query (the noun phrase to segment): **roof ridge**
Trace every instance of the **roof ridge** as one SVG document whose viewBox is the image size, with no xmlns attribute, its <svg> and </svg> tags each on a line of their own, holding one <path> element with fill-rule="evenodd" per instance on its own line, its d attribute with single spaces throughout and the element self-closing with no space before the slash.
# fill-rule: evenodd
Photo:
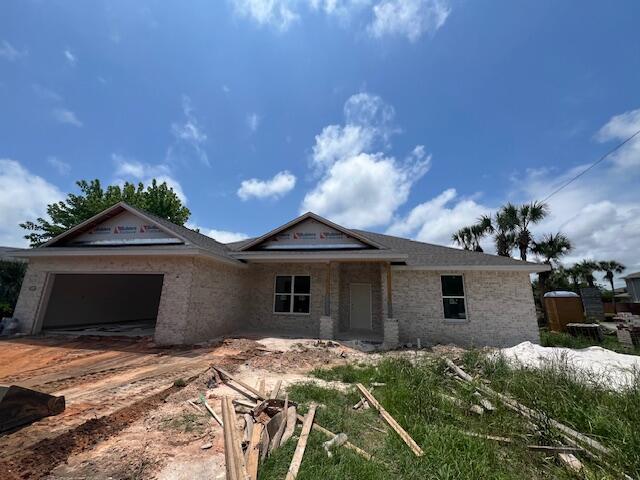
<svg viewBox="0 0 640 480">
<path fill-rule="evenodd" d="M 130 204 L 126 202 L 120 202 L 141 213 L 150 217 L 154 220 L 158 221 L 162 223 L 167 223 L 174 227 L 186 230 L 201 237 L 202 237 L 208 241 L 213 241 L 222 247 L 228 249 L 227 245 L 219 241 L 212 237 L 203 234 L 199 232 L 184 225 L 179 225 L 172 221 L 141 208 Z"/>
<path fill-rule="evenodd" d="M 450 246 L 441 245 L 439 244 L 421 241 L 399 236 L 382 233 L 374 232 L 358 229 L 354 229 L 352 230 L 366 234 L 371 234 L 414 243 L 442 249 L 450 250 L 468 255 L 485 256 L 485 257 L 510 259 L 511 260 L 523 264 L 539 265 L 541 262 L 524 261 L 520 259 L 509 256 L 510 257 L 504 257 L 496 254 L 484 252 L 479 252 L 471 250 L 467 250 Z"/>
</svg>

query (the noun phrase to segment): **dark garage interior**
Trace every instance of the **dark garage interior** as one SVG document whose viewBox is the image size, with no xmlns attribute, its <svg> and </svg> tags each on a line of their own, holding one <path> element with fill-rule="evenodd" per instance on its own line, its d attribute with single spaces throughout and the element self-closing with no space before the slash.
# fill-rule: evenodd
<svg viewBox="0 0 640 480">
<path fill-rule="evenodd" d="M 152 334 L 157 317 L 163 282 L 163 274 L 55 274 L 51 293 L 47 304 L 42 326 L 43 330 L 60 330 L 91 334 L 124 334 L 139 335 Z"/>
</svg>

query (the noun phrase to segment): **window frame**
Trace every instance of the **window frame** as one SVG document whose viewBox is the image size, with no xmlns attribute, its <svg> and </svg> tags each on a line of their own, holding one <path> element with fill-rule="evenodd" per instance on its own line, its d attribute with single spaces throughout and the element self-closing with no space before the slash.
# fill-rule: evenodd
<svg viewBox="0 0 640 480">
<path fill-rule="evenodd" d="M 282 274 L 278 273 L 274 275 L 272 313 L 275 315 L 286 315 L 307 316 L 311 315 L 311 302 L 312 278 L 310 273 L 292 274 Z M 294 312 L 293 309 L 295 296 L 307 296 L 309 299 L 309 312 Z M 309 293 L 295 293 L 295 277 L 309 277 Z M 291 277 L 291 289 L 290 293 L 277 293 L 277 281 L 278 277 Z M 276 299 L 277 295 L 287 295 L 289 298 L 289 311 L 276 311 Z"/>
<path fill-rule="evenodd" d="M 467 299 L 466 290 L 467 292 L 465 275 L 462 273 L 440 273 L 440 285 L 441 301 L 442 315 L 444 322 L 451 323 L 465 323 L 469 322 L 470 315 L 468 306 L 469 306 Z M 446 317 L 446 313 L 444 305 L 444 300 L 448 298 L 459 298 L 463 299 L 465 310 L 465 318 L 450 318 Z M 461 277 L 462 281 L 463 294 L 462 296 L 456 295 L 444 295 L 442 281 L 442 277 L 446 277 L 454 276 Z"/>
</svg>

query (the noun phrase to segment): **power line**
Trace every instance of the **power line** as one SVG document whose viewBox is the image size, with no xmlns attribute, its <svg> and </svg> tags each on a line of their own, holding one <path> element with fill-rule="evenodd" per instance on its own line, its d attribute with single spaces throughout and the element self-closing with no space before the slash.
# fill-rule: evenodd
<svg viewBox="0 0 640 480">
<path fill-rule="evenodd" d="M 614 153 L 634 138 L 640 134 L 640 129 L 632 135 L 606 153 L 584 170 L 563 184 L 542 200 L 543 204 L 545 202 L 554 195 L 569 185 L 596 166 L 604 160 L 609 156 Z"/>
</svg>

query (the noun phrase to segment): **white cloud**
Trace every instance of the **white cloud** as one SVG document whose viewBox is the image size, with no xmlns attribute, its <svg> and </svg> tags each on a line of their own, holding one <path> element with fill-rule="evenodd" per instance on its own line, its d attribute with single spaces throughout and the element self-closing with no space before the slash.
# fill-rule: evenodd
<svg viewBox="0 0 640 480">
<path fill-rule="evenodd" d="M 399 163 L 392 157 L 386 157 L 381 153 L 373 154 L 362 153 L 336 161 L 315 188 L 305 196 L 301 210 L 309 210 L 329 218 L 338 223 L 355 228 L 363 228 L 388 224 L 397 208 L 406 202 L 412 185 L 425 174 L 429 166 L 428 158 L 404 164 Z"/>
<path fill-rule="evenodd" d="M 201 233 L 214 239 L 222 243 L 227 243 L 239 241 L 248 238 L 248 235 L 240 232 L 235 232 L 223 230 L 213 229 L 187 224 L 187 228 L 196 229 Z"/>
<path fill-rule="evenodd" d="M 52 111 L 54 119 L 60 123 L 67 124 L 77 127 L 82 127 L 83 123 L 78 119 L 75 113 L 69 110 L 62 108 L 57 108 Z"/>
<path fill-rule="evenodd" d="M 207 136 L 194 114 L 194 110 L 190 98 L 184 94 L 182 101 L 182 107 L 185 118 L 183 122 L 174 122 L 171 126 L 171 132 L 174 137 L 174 143 L 168 148 L 167 155 L 167 161 L 172 162 L 179 160 L 183 161 L 194 155 L 201 163 L 210 166 L 208 156 L 204 148 L 207 140 Z"/>
<path fill-rule="evenodd" d="M 23 237 L 26 231 L 19 227 L 19 223 L 29 220 L 35 221 L 39 217 L 45 216 L 47 205 L 63 199 L 64 195 L 57 187 L 44 179 L 30 172 L 17 161 L 9 159 L 0 159 L 0 245 L 7 246 L 24 247 L 29 244 Z"/>
<path fill-rule="evenodd" d="M 75 66 L 77 62 L 77 56 L 72 53 L 69 49 L 65 49 L 63 52 L 64 57 L 71 66 Z"/>
<path fill-rule="evenodd" d="M 0 58 L 3 58 L 9 61 L 14 61 L 20 59 L 28 54 L 27 50 L 23 50 L 21 51 L 17 49 L 7 41 L 4 39 L 0 45 Z"/>
<path fill-rule="evenodd" d="M 627 139 L 640 130 L 640 109 L 636 109 L 612 117 L 599 131 L 595 137 L 602 142 L 618 141 L 619 142 Z M 639 134 L 622 147 L 610 157 L 617 166 L 623 168 L 632 168 L 640 166 L 640 136 Z"/>
<path fill-rule="evenodd" d="M 400 130 L 393 127 L 394 110 L 379 97 L 366 93 L 359 93 L 349 98 L 344 106 L 345 125 L 329 125 L 318 135 L 312 151 L 311 164 L 319 178 L 317 185 L 305 196 L 300 210 L 310 210 L 352 227 L 359 228 L 384 225 L 391 221 L 396 210 L 407 201 L 412 185 L 426 173 L 430 164 L 430 157 L 426 154 L 423 146 L 417 146 L 402 162 L 376 149 L 387 149 L 389 137 Z"/>
<path fill-rule="evenodd" d="M 283 196 L 294 188 L 296 183 L 296 177 L 286 170 L 278 173 L 268 180 L 262 180 L 254 178 L 242 181 L 237 193 L 240 198 L 245 201 L 251 198 L 257 198 L 261 199 L 270 198 L 279 198 Z"/>
<path fill-rule="evenodd" d="M 122 184 L 126 181 L 133 182 L 139 181 L 143 182 L 145 186 L 150 185 L 152 180 L 156 179 L 158 183 L 166 182 L 168 186 L 172 188 L 183 204 L 187 204 L 187 198 L 178 180 L 174 177 L 170 166 L 163 164 L 151 164 L 145 163 L 116 154 L 112 154 L 112 161 L 116 164 L 115 174 L 116 178 L 114 182 Z"/>
<path fill-rule="evenodd" d="M 258 128 L 260 124 L 261 119 L 259 115 L 255 112 L 248 115 L 247 114 L 246 121 L 247 125 L 252 133 L 257 131 Z"/>
<path fill-rule="evenodd" d="M 627 168 L 625 176 L 621 176 L 618 165 L 614 162 L 605 162 L 597 167 L 600 171 L 588 173 L 547 200 L 550 206 L 550 215 L 540 224 L 533 228 L 534 234 L 541 235 L 545 233 L 561 231 L 567 235 L 574 245 L 574 249 L 565 261 L 568 265 L 586 258 L 598 260 L 618 260 L 627 266 L 629 271 L 640 271 L 640 259 L 637 254 L 640 249 L 640 191 L 637 187 L 640 174 L 639 169 Z M 582 165 L 560 173 L 554 169 L 530 170 L 520 177 L 513 179 L 516 190 L 512 193 L 523 199 L 541 199 L 584 169 L 586 165 Z"/>
<path fill-rule="evenodd" d="M 223 93 L 228 94 L 232 91 L 231 90 L 226 84 L 223 84 L 221 88 L 223 92 Z"/>
<path fill-rule="evenodd" d="M 446 245 L 451 245 L 451 235 L 460 228 L 475 223 L 480 216 L 490 212 L 489 208 L 480 204 L 470 198 L 460 198 L 454 188 L 449 188 L 433 198 L 416 206 L 404 217 L 395 219 L 391 226 L 387 230 L 388 234 L 413 238 L 420 241 Z"/>
<path fill-rule="evenodd" d="M 261 25 L 268 25 L 282 31 L 286 31 L 293 23 L 299 19 L 299 15 L 295 10 L 295 2 L 290 0 L 233 0 L 233 4 L 238 15 L 249 18 Z"/>
<path fill-rule="evenodd" d="M 338 160 L 356 155 L 363 151 L 370 149 L 373 143 L 375 136 L 375 131 L 360 125 L 329 125 L 323 129 L 321 133 L 315 137 L 315 142 L 312 159 L 316 167 L 325 168 L 332 166 Z"/>
<path fill-rule="evenodd" d="M 61 175 L 68 175 L 71 169 L 70 164 L 61 160 L 54 156 L 52 156 L 47 158 L 47 162 Z"/>
<path fill-rule="evenodd" d="M 378 38 L 389 35 L 398 35 L 407 37 L 411 41 L 415 41 L 426 33 L 434 33 L 444 24 L 450 12 L 449 0 L 384 0 L 380 1 L 368 0 L 231 0 L 237 15 L 250 19 L 262 26 L 269 26 L 281 32 L 288 30 L 292 25 L 300 21 L 304 13 L 320 13 L 332 18 L 336 18 L 344 28 L 351 28 L 349 20 L 357 14 L 361 15 L 371 20 L 367 28 L 371 35 Z"/>
<path fill-rule="evenodd" d="M 434 33 L 445 23 L 451 11 L 447 0 L 384 0 L 373 6 L 373 12 L 374 18 L 368 28 L 370 34 L 377 38 L 388 36 L 405 36 L 413 43 L 426 33 Z"/>
</svg>

